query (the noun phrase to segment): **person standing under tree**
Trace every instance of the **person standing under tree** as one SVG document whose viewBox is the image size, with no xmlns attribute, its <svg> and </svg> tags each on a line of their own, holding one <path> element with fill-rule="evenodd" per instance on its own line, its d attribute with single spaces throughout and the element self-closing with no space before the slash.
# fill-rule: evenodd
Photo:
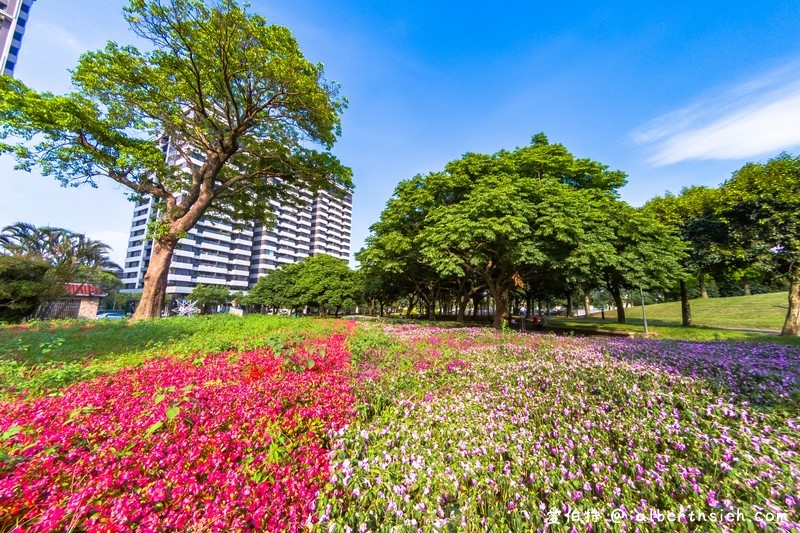
<svg viewBox="0 0 800 533">
<path fill-rule="evenodd" d="M 527 311 L 524 305 L 522 306 L 521 306 L 519 310 L 520 316 L 521 331 L 525 333 L 525 323 Z"/>
</svg>

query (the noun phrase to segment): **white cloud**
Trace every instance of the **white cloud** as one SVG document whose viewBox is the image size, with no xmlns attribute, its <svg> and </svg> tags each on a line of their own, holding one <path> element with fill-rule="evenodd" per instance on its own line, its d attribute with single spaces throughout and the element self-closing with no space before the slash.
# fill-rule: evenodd
<svg viewBox="0 0 800 533">
<path fill-rule="evenodd" d="M 86 50 L 86 46 L 79 41 L 76 37 L 65 28 L 46 22 L 40 22 L 38 29 L 41 34 L 47 37 L 51 44 L 65 48 L 75 55 L 80 54 Z"/>
<path fill-rule="evenodd" d="M 689 160 L 737 160 L 764 155 L 771 155 L 800 146 L 800 63 L 793 63 L 725 90 L 710 94 L 683 108 L 652 120 L 631 136 L 636 143 L 650 146 L 649 162 L 654 166 L 662 166 Z"/>
</svg>

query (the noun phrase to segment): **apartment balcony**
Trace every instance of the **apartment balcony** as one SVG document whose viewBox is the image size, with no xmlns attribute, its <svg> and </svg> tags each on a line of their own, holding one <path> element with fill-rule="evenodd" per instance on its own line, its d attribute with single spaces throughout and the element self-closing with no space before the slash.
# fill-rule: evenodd
<svg viewBox="0 0 800 533">
<path fill-rule="evenodd" d="M 222 256 L 215 254 L 205 252 L 201 252 L 197 257 L 200 261 L 211 262 L 228 262 L 228 255 Z"/>
<path fill-rule="evenodd" d="M 198 274 L 195 280 L 197 284 L 214 285 L 226 285 L 227 283 L 224 277 L 222 278 L 216 278 L 202 275 Z"/>
<path fill-rule="evenodd" d="M 214 251 L 223 252 L 227 254 L 231 251 L 228 244 L 223 245 L 209 242 L 204 242 L 201 246 L 206 249 L 210 251 Z"/>
<path fill-rule="evenodd" d="M 193 280 L 192 275 L 185 275 L 169 274 L 167 284 L 173 284 L 179 282 L 192 282 Z"/>
</svg>

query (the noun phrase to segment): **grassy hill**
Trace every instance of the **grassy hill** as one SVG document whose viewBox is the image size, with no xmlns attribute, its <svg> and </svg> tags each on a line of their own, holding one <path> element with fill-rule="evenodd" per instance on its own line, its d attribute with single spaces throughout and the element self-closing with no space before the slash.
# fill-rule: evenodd
<svg viewBox="0 0 800 533">
<path fill-rule="evenodd" d="M 697 299 L 690 301 L 694 326 L 700 326 L 781 330 L 788 308 L 787 293 L 781 292 L 737 297 Z M 680 302 L 669 302 L 660 304 L 648 305 L 645 309 L 648 322 L 654 325 L 681 326 L 681 313 Z M 626 319 L 638 319 L 635 323 L 640 323 L 643 314 L 640 307 L 626 309 Z M 616 319 L 616 310 L 605 312 L 606 320 Z"/>
<path fill-rule="evenodd" d="M 647 319 L 650 331 L 654 333 L 660 338 L 705 341 L 721 340 L 738 341 L 765 341 L 800 345 L 800 338 L 781 337 L 776 334 L 782 327 L 788 307 L 787 294 L 783 292 L 740 297 L 701 299 L 691 300 L 691 305 L 694 328 L 681 328 L 680 301 L 646 306 Z M 567 318 L 552 318 L 551 325 L 580 329 L 621 330 L 641 333 L 643 324 L 641 307 L 626 309 L 627 324 L 623 325 L 616 322 L 616 311 L 606 311 L 604 320 L 600 319 L 600 313 L 591 315 L 588 320 L 580 317 Z"/>
</svg>

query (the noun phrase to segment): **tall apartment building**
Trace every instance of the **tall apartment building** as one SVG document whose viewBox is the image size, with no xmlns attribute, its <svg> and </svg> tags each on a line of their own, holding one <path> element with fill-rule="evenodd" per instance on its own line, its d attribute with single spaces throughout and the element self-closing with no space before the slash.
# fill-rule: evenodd
<svg viewBox="0 0 800 533">
<path fill-rule="evenodd" d="M 258 278 L 283 265 L 293 263 L 311 255 L 326 254 L 345 260 L 349 260 L 350 250 L 352 207 L 352 195 L 348 192 L 344 198 L 338 198 L 326 192 L 313 196 L 307 191 L 297 191 L 297 196 L 306 204 L 300 208 L 271 202 L 275 218 L 274 224 L 268 227 L 258 222 L 233 225 L 203 218 L 179 242 L 170 265 L 167 282 L 167 293 L 179 296 L 188 295 L 197 284 L 228 286 L 233 291 L 245 291 L 254 286 Z M 156 205 L 152 200 L 141 200 L 134 208 L 131 230 L 123 272 L 124 289 L 128 291 L 141 291 L 152 248 L 152 242 L 145 239 L 148 223 L 157 216 Z"/>
<path fill-rule="evenodd" d="M 35 0 L 0 0 L 0 73 L 7 75 L 12 75 L 16 65 L 21 44 L 28 18 L 30 9 Z"/>
</svg>

